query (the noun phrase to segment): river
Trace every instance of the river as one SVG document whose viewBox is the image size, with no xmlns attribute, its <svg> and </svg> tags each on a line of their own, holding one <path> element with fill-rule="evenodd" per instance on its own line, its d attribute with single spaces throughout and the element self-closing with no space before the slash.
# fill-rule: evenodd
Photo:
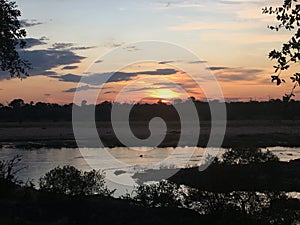
<svg viewBox="0 0 300 225">
<path fill-rule="evenodd" d="M 46 174 L 45 173 L 58 166 L 71 165 L 83 171 L 88 171 L 94 168 L 104 170 L 108 179 L 107 182 L 109 188 L 118 188 L 117 195 L 132 191 L 132 186 L 137 185 L 131 176 L 138 170 L 153 168 L 175 168 L 188 167 L 198 165 L 206 150 L 210 153 L 210 149 L 196 148 L 163 148 L 159 149 L 139 148 L 135 149 L 123 148 L 101 149 L 73 149 L 69 148 L 55 149 L 45 149 L 47 148 L 27 150 L 26 149 L 0 148 L 0 160 L 8 160 L 17 155 L 23 156 L 18 166 L 25 168 L 17 174 L 18 179 L 25 181 L 33 181 L 36 185 L 40 177 Z M 274 147 L 268 149 L 278 156 L 282 162 L 300 158 L 300 148 Z M 219 149 L 218 155 L 221 155 L 226 149 Z M 107 154 L 99 154 L 105 152 Z M 113 158 L 117 160 L 112 161 Z"/>
</svg>

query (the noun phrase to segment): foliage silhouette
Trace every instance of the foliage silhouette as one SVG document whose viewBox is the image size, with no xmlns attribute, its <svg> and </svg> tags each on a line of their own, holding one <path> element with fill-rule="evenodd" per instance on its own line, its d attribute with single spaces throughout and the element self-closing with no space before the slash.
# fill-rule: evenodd
<svg viewBox="0 0 300 225">
<path fill-rule="evenodd" d="M 272 193 L 270 192 L 266 193 L 246 191 L 242 191 L 224 192 L 226 193 L 218 192 L 214 192 L 204 191 L 196 189 L 189 189 L 189 197 L 190 205 L 193 205 L 195 209 L 201 213 L 206 214 L 214 214 L 223 213 L 227 211 L 238 211 L 245 214 L 252 215 L 256 215 L 262 213 L 266 208 L 270 207 L 272 201 L 285 197 L 285 194 L 281 193 Z"/>
<path fill-rule="evenodd" d="M 212 192 L 175 184 L 168 181 L 163 181 L 154 184 L 139 186 L 135 191 L 135 195 L 130 199 L 128 195 L 122 200 L 104 197 L 103 196 L 111 196 L 112 192 L 108 191 L 105 185 L 103 172 L 99 171 L 83 172 L 71 166 L 66 166 L 62 168 L 58 167 L 47 173 L 40 182 L 49 182 L 40 190 L 35 190 L 31 187 L 24 188 L 10 183 L 3 183 L 4 176 L 0 177 L 0 190 L 5 191 L 0 193 L 2 197 L 0 207 L 0 219 L 1 223 L 16 221 L 20 223 L 35 224 L 39 221 L 64 224 L 120 224 L 125 221 L 131 224 L 137 224 L 135 220 L 141 221 L 141 214 L 162 218 L 160 213 L 164 214 L 164 223 L 151 222 L 153 218 L 146 218 L 145 224 L 186 224 L 191 215 L 193 224 L 199 223 L 204 224 L 234 224 L 290 225 L 294 224 L 300 219 L 300 200 L 290 198 L 283 192 L 234 191 L 226 192 Z M 119 218 L 112 216 L 114 210 L 118 212 Z M 185 216 L 180 222 L 177 213 Z M 83 196 L 98 194 L 101 196 Z M 184 211 L 175 208 L 186 208 Z M 12 220 L 12 218 L 19 218 L 19 220 Z M 198 212 L 194 214 L 190 210 Z"/>
<path fill-rule="evenodd" d="M 21 59 L 18 52 L 19 48 L 24 48 L 27 43 L 23 40 L 26 36 L 26 31 L 21 27 L 21 23 L 18 19 L 21 15 L 20 9 L 19 11 L 15 2 L 11 2 L 7 0 L 0 0 L 0 14 L 1 18 L 0 23 L 0 66 L 1 70 L 6 71 L 13 77 L 21 77 L 22 75 L 29 76 L 27 71 L 30 67 L 28 62 Z"/>
<path fill-rule="evenodd" d="M 287 224 L 291 225 L 296 222 L 299 217 L 300 204 L 298 200 L 288 198 L 284 192 L 270 192 L 244 191 L 222 192 L 211 192 L 185 186 L 184 187 L 167 181 L 158 182 L 160 183 L 139 186 L 136 191 L 137 195 L 132 198 L 138 204 L 148 207 L 175 207 L 192 209 L 202 215 L 211 218 L 211 224 L 242 224 L 253 224 L 253 222 L 260 224 L 276 224 L 283 225 Z"/>
<path fill-rule="evenodd" d="M 143 206 L 148 207 L 178 207 L 182 206 L 182 193 L 178 185 L 171 183 L 168 181 L 161 181 L 161 182 L 149 185 L 144 185 L 138 186 L 134 192 L 136 194 L 134 198 L 133 197 L 134 201 Z"/>
<path fill-rule="evenodd" d="M 13 109 L 18 109 L 24 106 L 25 104 L 23 99 L 15 99 L 9 103 L 8 106 L 12 108 Z"/>
<path fill-rule="evenodd" d="M 18 155 L 9 160 L 4 160 L 0 161 L 0 179 L 15 183 L 19 184 L 23 183 L 19 180 L 18 180 L 16 176 L 18 172 L 19 172 L 25 168 L 23 167 L 18 167 L 19 162 L 22 160 L 22 157 Z"/>
<path fill-rule="evenodd" d="M 72 108 L 76 107 L 84 112 L 92 109 L 93 105 L 87 105 L 79 106 L 72 104 L 59 105 L 55 103 L 34 102 L 26 103 L 21 99 L 14 99 L 5 106 L 0 104 L 0 122 L 19 122 L 32 121 L 36 122 L 45 121 L 72 121 Z M 226 103 L 227 113 L 228 120 L 272 120 L 276 122 L 280 122 L 280 120 L 295 120 L 300 119 L 300 101 L 292 101 L 287 104 L 280 100 L 272 100 L 264 102 L 258 102 L 254 101 L 248 102 L 236 102 Z M 174 106 L 163 104 L 137 104 L 133 105 L 125 103 L 113 103 L 103 102 L 95 106 L 95 117 L 96 121 L 111 121 L 111 110 L 113 105 L 121 109 L 132 108 L 130 115 L 130 121 L 149 121 L 155 117 L 160 117 L 167 121 L 180 121 L 179 116 Z M 207 121 L 211 120 L 211 114 L 208 102 L 204 102 L 198 100 L 193 102 L 197 109 L 200 121 Z M 185 107 L 185 101 L 177 104 L 180 107 Z M 84 115 L 81 119 L 85 119 Z"/>
<path fill-rule="evenodd" d="M 44 177 L 40 178 L 39 182 L 40 190 L 60 194 L 73 195 L 71 196 L 80 195 L 92 195 L 96 194 L 100 195 L 109 196 L 113 195 L 114 191 L 111 191 L 106 187 L 104 178 L 106 177 L 103 171 L 99 171 L 93 170 L 89 172 L 83 172 L 79 170 L 72 166 L 64 166 L 63 168 L 57 167 L 47 173 L 46 173 Z"/>
<path fill-rule="evenodd" d="M 276 82 L 277 85 L 281 85 L 281 84 L 286 82 L 286 80 L 281 78 L 281 73 L 286 70 L 290 68 L 291 64 L 297 64 L 300 60 L 300 5 L 298 4 L 298 0 L 284 0 L 282 6 L 274 8 L 272 7 L 266 7 L 262 10 L 264 14 L 274 14 L 276 19 L 280 24 L 273 26 L 269 26 L 270 29 L 278 31 L 284 29 L 289 31 L 296 30 L 296 32 L 291 38 L 288 42 L 284 43 L 281 50 L 274 50 L 269 53 L 269 59 L 277 61 L 277 65 L 274 66 L 275 70 L 275 75 L 272 75 L 272 82 Z M 296 73 L 290 77 L 291 80 L 294 84 L 291 93 L 285 95 L 283 98 L 284 101 L 289 101 L 294 96 L 294 91 L 296 87 L 300 85 L 300 73 Z"/>
<path fill-rule="evenodd" d="M 259 163 L 274 162 L 278 162 L 279 158 L 271 152 L 268 150 L 264 153 L 261 149 L 257 148 L 243 147 L 245 148 L 237 148 L 227 149 L 223 155 L 221 156 L 222 160 L 222 163 L 229 165 L 239 165 L 244 164 Z"/>
</svg>

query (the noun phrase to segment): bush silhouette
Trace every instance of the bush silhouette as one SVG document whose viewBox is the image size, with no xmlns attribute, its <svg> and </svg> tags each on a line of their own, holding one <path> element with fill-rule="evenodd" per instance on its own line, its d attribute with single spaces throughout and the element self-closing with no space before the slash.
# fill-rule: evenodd
<svg viewBox="0 0 300 225">
<path fill-rule="evenodd" d="M 243 148 L 235 148 L 227 150 L 226 151 L 222 156 L 222 163 L 229 165 L 247 164 L 256 163 L 276 162 L 280 160 L 278 157 L 268 150 L 265 152 L 258 148 L 252 148 L 247 147 Z"/>
<path fill-rule="evenodd" d="M 18 155 L 16 155 L 10 160 L 4 160 L 0 161 L 0 179 L 8 181 L 19 184 L 23 183 L 21 181 L 17 179 L 16 174 L 25 168 L 23 167 L 18 166 L 18 164 L 22 159 L 22 157 Z"/>
<path fill-rule="evenodd" d="M 147 185 L 142 185 L 138 187 L 135 191 L 136 195 L 134 199 L 137 203 L 142 205 L 146 207 L 178 207 L 182 206 L 182 199 L 181 197 L 183 193 L 181 191 L 179 186 L 175 184 L 171 183 L 167 181 L 161 181 L 161 182 L 153 184 Z"/>
<path fill-rule="evenodd" d="M 83 172 L 79 170 L 72 166 L 64 166 L 63 168 L 57 167 L 50 171 L 51 172 L 46 173 L 44 177 L 40 178 L 39 183 L 40 189 L 44 191 L 51 192 L 59 194 L 73 195 L 92 195 L 97 194 L 106 196 L 110 196 L 115 192 L 109 190 L 105 185 L 105 175 L 103 171 L 99 171 L 93 170 L 89 172 Z"/>
<path fill-rule="evenodd" d="M 135 191 L 136 195 L 133 199 L 138 204 L 148 207 L 168 207 L 187 208 L 197 211 L 198 213 L 211 219 L 212 224 L 264 224 L 269 225 L 273 224 L 284 225 L 290 225 L 295 223 L 299 217 L 299 200 L 289 198 L 284 192 L 266 192 L 248 191 L 214 192 L 202 190 L 194 188 L 180 186 L 166 181 L 162 181 L 154 184 L 139 186 Z"/>
</svg>

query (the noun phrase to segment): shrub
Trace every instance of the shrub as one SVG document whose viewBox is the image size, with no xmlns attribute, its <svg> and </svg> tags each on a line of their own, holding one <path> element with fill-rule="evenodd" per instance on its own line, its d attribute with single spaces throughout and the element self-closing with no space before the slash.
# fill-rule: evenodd
<svg viewBox="0 0 300 225">
<path fill-rule="evenodd" d="M 18 155 L 16 155 L 10 160 L 4 160 L 0 161 L 0 179 L 13 182 L 14 183 L 20 184 L 22 183 L 21 181 L 17 179 L 16 174 L 25 168 L 26 167 L 18 167 L 19 162 L 22 160 L 22 157 Z"/>
<path fill-rule="evenodd" d="M 161 181 L 161 182 L 153 184 L 147 185 L 142 185 L 140 186 L 134 191 L 136 195 L 134 198 L 135 201 L 140 204 L 147 207 L 178 207 L 182 206 L 183 193 L 178 185 L 171 183 L 167 181 Z"/>
<path fill-rule="evenodd" d="M 107 196 L 113 195 L 114 191 L 110 191 L 105 185 L 105 175 L 103 171 L 99 171 L 93 170 L 89 172 L 83 172 L 79 170 L 72 166 L 64 166 L 63 168 L 57 167 L 47 173 L 46 173 L 44 177 L 40 178 L 39 185 L 41 190 L 59 194 L 74 195 L 90 195 L 97 194 Z"/>
<path fill-rule="evenodd" d="M 230 149 L 225 152 L 222 156 L 222 162 L 229 165 L 244 164 L 259 163 L 274 162 L 279 161 L 278 157 L 268 150 L 265 152 L 258 148 L 233 148 L 235 149 Z"/>
</svg>

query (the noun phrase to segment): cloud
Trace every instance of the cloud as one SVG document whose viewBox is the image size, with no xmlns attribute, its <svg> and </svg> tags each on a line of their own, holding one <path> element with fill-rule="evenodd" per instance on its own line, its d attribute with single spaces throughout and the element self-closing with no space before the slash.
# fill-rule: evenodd
<svg viewBox="0 0 300 225">
<path fill-rule="evenodd" d="M 183 62 L 180 60 L 171 60 L 167 61 L 162 61 L 158 63 L 158 64 L 162 65 L 176 63 Z M 196 60 L 198 61 L 194 61 L 186 62 L 189 64 L 203 64 L 208 62 L 204 60 Z"/>
<path fill-rule="evenodd" d="M 49 71 L 60 66 L 68 65 L 76 63 L 80 63 L 85 57 L 80 56 L 68 50 L 51 50 L 47 49 L 49 50 L 39 50 L 25 51 L 21 51 L 20 54 L 21 58 L 28 60 L 31 64 L 31 69 L 29 70 L 29 74 L 32 75 L 49 75 Z"/>
<path fill-rule="evenodd" d="M 104 61 L 102 60 L 98 60 L 93 63 L 102 63 Z"/>
<path fill-rule="evenodd" d="M 27 38 L 23 40 L 26 42 L 26 46 L 23 48 L 27 49 L 31 48 L 35 46 L 45 45 L 46 43 L 43 38 L 38 39 L 34 38 Z"/>
<path fill-rule="evenodd" d="M 57 73 L 53 71 L 49 70 L 48 71 L 44 71 L 41 75 L 48 76 L 57 75 Z M 36 75 L 37 75 L 37 74 L 36 73 Z"/>
<path fill-rule="evenodd" d="M 80 81 L 82 77 L 82 76 L 77 75 L 73 74 L 64 74 L 66 75 L 58 76 L 51 76 L 51 78 L 56 78 L 60 80 L 58 81 L 67 82 L 76 83 L 80 82 Z"/>
<path fill-rule="evenodd" d="M 156 69 L 158 70 L 151 71 L 131 72 L 117 72 L 112 75 L 112 73 L 108 73 L 96 74 L 90 76 L 84 77 L 83 76 L 82 82 L 85 83 L 93 85 L 100 85 L 104 83 L 110 83 L 115 82 L 128 81 L 132 79 L 134 77 L 136 77 L 140 75 L 150 75 L 154 76 L 159 75 L 173 75 L 177 73 L 178 71 L 174 69 Z"/>
<path fill-rule="evenodd" d="M 198 61 L 192 61 L 188 63 L 190 64 L 204 64 L 209 62 L 204 60 L 200 60 Z"/>
<path fill-rule="evenodd" d="M 108 91 L 104 92 L 104 94 L 116 94 L 118 92 L 114 91 Z"/>
<path fill-rule="evenodd" d="M 163 2 L 151 3 L 152 7 L 153 7 L 159 10 L 165 10 L 177 8 L 181 9 L 182 8 L 200 8 L 204 7 L 204 3 L 203 5 L 201 1 L 201 3 L 196 1 L 191 1 L 186 0 L 182 1 L 173 1 Z"/>
<path fill-rule="evenodd" d="M 158 83 L 154 83 L 153 85 L 160 86 L 173 86 L 171 87 L 178 85 L 178 83 L 166 82 L 156 82 Z"/>
<path fill-rule="evenodd" d="M 75 44 L 71 43 L 54 43 L 51 48 L 48 49 L 51 49 L 56 50 L 67 49 L 73 46 Z"/>
<path fill-rule="evenodd" d="M 229 67 L 208 67 L 207 70 L 218 71 L 218 70 L 222 70 L 231 69 Z"/>
<path fill-rule="evenodd" d="M 159 82 L 152 84 L 158 86 L 161 88 L 174 88 L 178 89 L 180 87 L 184 89 L 196 88 L 198 87 L 197 83 L 196 83 L 193 81 L 186 81 L 182 83 L 165 82 Z"/>
<path fill-rule="evenodd" d="M 77 88 L 72 88 L 64 91 L 62 92 L 73 93 L 78 91 L 78 92 L 80 91 L 84 91 L 98 89 L 100 88 L 90 87 L 89 85 L 85 85 Z"/>
<path fill-rule="evenodd" d="M 30 63 L 31 69 L 28 70 L 30 76 L 39 75 L 43 75 L 47 76 L 52 75 L 56 75 L 56 72 L 52 71 L 54 69 L 60 66 L 66 66 L 81 62 L 85 57 L 80 56 L 71 51 L 67 50 L 53 50 L 48 49 L 44 50 L 28 50 L 20 51 L 19 53 L 21 58 L 28 61 Z M 10 79 L 10 75 L 6 72 L 0 71 L 0 79 L 3 78 Z"/>
<path fill-rule="evenodd" d="M 107 48 L 116 48 L 121 46 L 125 43 L 123 42 L 115 42 L 113 39 L 112 41 L 105 43 L 103 46 Z"/>
<path fill-rule="evenodd" d="M 73 70 L 79 68 L 78 66 L 65 66 L 61 69 L 64 70 Z"/>
<path fill-rule="evenodd" d="M 158 69 L 154 71 L 149 71 L 137 72 L 137 74 L 148 75 L 172 75 L 177 73 L 178 71 L 179 70 L 171 69 Z"/>
<path fill-rule="evenodd" d="M 95 46 L 88 46 L 86 47 L 73 47 L 69 49 L 73 51 L 85 50 L 89 50 L 95 48 Z"/>
<path fill-rule="evenodd" d="M 158 70 L 151 71 L 129 72 L 104 73 L 94 74 L 86 76 L 81 76 L 73 74 L 68 74 L 60 76 L 51 76 L 52 78 L 56 78 L 63 82 L 70 82 L 77 83 L 79 82 L 90 85 L 101 85 L 105 83 L 111 83 L 115 82 L 128 81 L 135 77 L 139 76 L 140 75 L 147 75 L 156 76 L 173 75 L 177 73 L 178 71 L 174 69 L 156 69 Z"/>
<path fill-rule="evenodd" d="M 82 46 L 76 47 L 74 43 L 55 43 L 48 49 L 55 50 L 67 50 L 72 51 L 83 50 L 87 50 L 95 48 L 95 46 Z"/>
<path fill-rule="evenodd" d="M 71 49 L 73 45 L 72 43 L 55 43 L 51 48 L 45 49 L 31 50 L 32 47 L 47 44 L 45 41 L 49 39 L 45 37 L 39 39 L 33 38 L 29 38 L 25 39 L 27 45 L 25 49 L 19 49 L 20 58 L 29 62 L 31 67 L 28 71 L 30 76 L 38 75 L 51 76 L 58 74 L 52 70 L 64 65 L 64 69 L 73 69 L 78 68 L 72 64 L 80 63 L 85 58 L 73 52 Z M 0 79 L 10 79 L 11 77 L 7 71 L 0 71 Z"/>
<path fill-rule="evenodd" d="M 139 51 L 140 51 L 139 47 L 138 49 L 137 46 L 131 45 L 133 46 L 128 46 L 124 48 L 126 50 L 130 52 Z"/>
<path fill-rule="evenodd" d="M 42 22 L 38 22 L 37 20 L 32 20 L 24 19 L 20 21 L 21 27 L 26 28 L 35 26 L 43 24 Z"/>
<path fill-rule="evenodd" d="M 38 39 L 36 38 L 31 38 L 19 39 L 19 44 L 21 41 L 25 41 L 26 43 L 26 44 L 23 49 L 21 49 L 19 45 L 16 46 L 17 50 L 18 50 L 29 49 L 33 47 L 48 44 L 45 41 L 44 37 Z"/>
<path fill-rule="evenodd" d="M 48 37 L 44 36 L 39 39 L 42 41 L 46 41 L 50 40 Z"/>
<path fill-rule="evenodd" d="M 156 82 L 158 83 L 153 83 L 153 85 L 147 87 L 137 88 L 132 88 L 126 91 L 127 92 L 135 92 L 152 90 L 171 89 L 177 92 L 182 90 L 183 89 L 189 93 L 193 93 L 191 89 L 196 88 L 199 86 L 194 82 L 177 83 L 169 82 Z M 199 92 L 196 93 L 199 94 Z"/>
<path fill-rule="evenodd" d="M 173 63 L 180 62 L 175 60 L 171 60 L 169 61 L 162 61 L 157 64 L 159 64 L 163 65 L 168 64 L 172 64 Z"/>
<path fill-rule="evenodd" d="M 109 46 L 106 47 L 116 48 L 121 46 L 125 43 L 113 43 Z"/>
<path fill-rule="evenodd" d="M 136 92 L 144 91 L 153 90 L 159 89 L 160 88 L 150 87 L 145 87 L 141 88 L 133 88 L 126 90 L 127 93 Z"/>
<path fill-rule="evenodd" d="M 212 71 L 216 72 L 214 74 L 217 78 L 220 81 L 225 82 L 244 81 L 256 81 L 260 82 L 261 78 L 262 77 L 258 75 L 263 75 L 263 78 L 264 76 L 265 70 L 261 69 L 251 68 L 239 68 L 221 67 L 213 67 L 216 68 Z"/>
</svg>

